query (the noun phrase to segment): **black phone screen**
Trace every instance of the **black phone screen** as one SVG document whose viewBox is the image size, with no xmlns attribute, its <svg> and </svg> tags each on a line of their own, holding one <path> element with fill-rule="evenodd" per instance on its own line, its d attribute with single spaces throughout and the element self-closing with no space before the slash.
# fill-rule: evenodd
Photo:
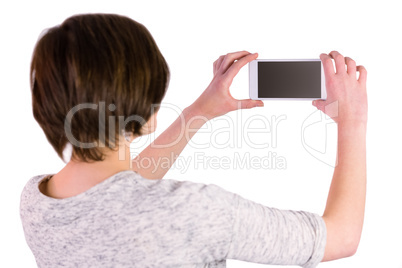
<svg viewBox="0 0 402 268">
<path fill-rule="evenodd" d="M 321 61 L 276 61 L 274 62 L 258 62 L 258 98 L 321 98 Z"/>
</svg>

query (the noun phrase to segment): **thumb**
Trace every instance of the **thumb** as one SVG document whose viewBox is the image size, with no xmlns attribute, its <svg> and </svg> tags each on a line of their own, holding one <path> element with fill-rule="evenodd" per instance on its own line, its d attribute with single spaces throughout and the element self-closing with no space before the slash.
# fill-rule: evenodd
<svg viewBox="0 0 402 268">
<path fill-rule="evenodd" d="M 264 105 L 264 104 L 261 100 L 257 100 L 246 99 L 242 100 L 238 100 L 237 107 L 239 107 L 239 109 L 248 109 L 256 107 L 263 107 Z"/>
<path fill-rule="evenodd" d="M 312 102 L 313 106 L 314 106 L 319 110 L 323 112 L 324 112 L 324 108 L 326 104 L 326 101 L 324 100 L 315 100 Z"/>
</svg>

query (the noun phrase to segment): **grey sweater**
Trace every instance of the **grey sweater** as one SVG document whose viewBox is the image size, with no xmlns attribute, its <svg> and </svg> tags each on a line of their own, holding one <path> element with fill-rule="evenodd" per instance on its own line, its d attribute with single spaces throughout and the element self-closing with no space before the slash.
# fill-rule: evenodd
<svg viewBox="0 0 402 268">
<path fill-rule="evenodd" d="M 28 182 L 21 195 L 20 213 L 26 240 L 36 259 L 38 267 L 172 267 L 226 267 L 226 258 L 266 264 L 291 264 L 306 267 L 314 267 L 322 260 L 326 241 L 326 229 L 324 221 L 319 215 L 301 211 L 279 210 L 253 202 L 213 184 L 205 184 L 167 179 L 157 180 L 149 180 L 132 171 L 121 171 L 83 193 L 70 198 L 56 199 L 46 196 L 39 191 L 38 185 L 49 174 L 32 177 Z"/>
</svg>

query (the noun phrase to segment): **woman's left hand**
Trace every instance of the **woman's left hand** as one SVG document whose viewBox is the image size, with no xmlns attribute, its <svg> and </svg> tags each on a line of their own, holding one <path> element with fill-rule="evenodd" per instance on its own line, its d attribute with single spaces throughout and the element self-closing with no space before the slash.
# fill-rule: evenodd
<svg viewBox="0 0 402 268">
<path fill-rule="evenodd" d="M 238 109 L 246 109 L 264 106 L 263 102 L 260 100 L 252 100 L 250 99 L 238 100 L 232 97 L 229 89 L 235 76 L 237 75 L 241 68 L 251 61 L 256 59 L 259 55 L 256 53 L 252 54 L 246 51 L 241 51 L 239 52 L 229 53 L 218 58 L 213 65 L 213 70 L 214 76 L 211 82 L 204 92 L 200 96 L 190 107 L 196 109 L 198 115 L 205 116 L 208 120 Z"/>
</svg>

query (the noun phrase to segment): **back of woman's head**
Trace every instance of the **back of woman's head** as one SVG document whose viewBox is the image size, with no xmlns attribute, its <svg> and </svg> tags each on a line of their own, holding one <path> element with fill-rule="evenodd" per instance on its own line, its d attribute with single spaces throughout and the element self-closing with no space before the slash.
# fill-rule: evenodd
<svg viewBox="0 0 402 268">
<path fill-rule="evenodd" d="M 152 115 L 152 104 L 160 104 L 168 84 L 169 71 L 165 60 L 148 30 L 142 25 L 124 16 L 108 14 L 75 15 L 67 19 L 60 25 L 47 30 L 37 43 L 33 54 L 31 66 L 31 85 L 34 117 L 42 128 L 47 138 L 61 158 L 65 147 L 70 142 L 73 146 L 73 157 L 79 160 L 88 162 L 104 160 L 104 148 L 114 148 L 118 137 L 125 131 L 140 136 L 141 127 Z"/>
</svg>

